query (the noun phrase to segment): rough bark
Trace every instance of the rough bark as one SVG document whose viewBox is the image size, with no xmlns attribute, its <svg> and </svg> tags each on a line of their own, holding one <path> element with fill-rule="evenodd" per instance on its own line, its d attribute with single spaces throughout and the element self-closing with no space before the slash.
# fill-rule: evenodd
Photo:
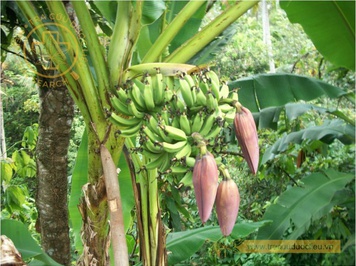
<svg viewBox="0 0 356 266">
<path fill-rule="evenodd" d="M 38 184 L 37 188 L 36 203 L 39 215 L 39 221 L 42 240 L 41 243 L 44 250 L 56 261 L 64 265 L 70 265 L 70 244 L 68 220 L 67 191 L 68 186 L 67 177 L 67 155 L 70 137 L 70 133 L 74 110 L 73 102 L 64 83 L 60 78 L 54 79 L 50 77 L 46 79 L 39 79 L 37 83 L 41 85 L 39 89 L 40 103 L 39 129 L 36 150 Z"/>
</svg>

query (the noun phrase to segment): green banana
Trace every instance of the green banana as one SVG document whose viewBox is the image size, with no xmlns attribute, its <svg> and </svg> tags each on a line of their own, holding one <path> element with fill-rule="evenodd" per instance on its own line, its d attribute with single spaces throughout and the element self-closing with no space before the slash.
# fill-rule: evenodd
<svg viewBox="0 0 356 266">
<path fill-rule="evenodd" d="M 192 125 L 192 132 L 198 132 L 200 131 L 202 126 L 204 122 L 204 120 L 202 112 L 200 112 L 196 114 L 193 120 Z"/>
<path fill-rule="evenodd" d="M 160 106 L 159 105 L 163 104 L 164 100 L 164 87 L 163 80 L 164 78 L 158 67 L 157 72 L 157 74 L 152 76 L 151 78 L 152 80 L 153 92 L 155 106 L 156 105 Z"/>
<path fill-rule="evenodd" d="M 185 146 L 178 152 L 176 153 L 175 158 L 179 159 L 178 160 L 182 158 L 190 155 L 192 150 L 192 149 L 191 145 L 187 142 Z"/>
<path fill-rule="evenodd" d="M 128 110 L 126 102 L 122 102 L 120 99 L 115 96 L 111 96 L 110 99 L 112 106 L 117 112 L 126 116 L 132 116 L 132 115 Z"/>
<path fill-rule="evenodd" d="M 111 121 L 115 124 L 119 126 L 120 128 L 124 129 L 136 126 L 138 124 L 142 121 L 141 119 L 134 117 L 129 118 L 125 118 L 121 116 L 114 113 L 111 113 L 110 120 Z"/>
<path fill-rule="evenodd" d="M 169 113 L 167 109 L 168 108 L 164 106 L 162 109 L 160 114 L 163 122 L 166 124 L 169 124 L 169 119 L 170 119 L 169 117 Z"/>
<path fill-rule="evenodd" d="M 230 93 L 229 88 L 226 82 L 222 82 L 222 85 L 220 89 L 220 98 L 224 99 L 227 98 L 228 98 L 229 94 Z"/>
<path fill-rule="evenodd" d="M 153 142 L 161 140 L 157 135 L 150 130 L 147 126 L 143 125 L 142 126 L 142 132 Z"/>
<path fill-rule="evenodd" d="M 208 71 L 204 74 L 207 76 L 208 82 L 209 80 L 211 85 L 210 87 L 216 99 L 220 99 L 220 88 L 219 84 L 220 84 L 219 78 L 215 72 L 213 71 Z"/>
<path fill-rule="evenodd" d="M 224 113 L 227 113 L 234 110 L 236 112 L 235 110 L 237 109 L 235 107 L 225 103 L 226 104 L 223 104 L 219 105 L 219 109 Z"/>
<path fill-rule="evenodd" d="M 194 167 L 196 159 L 193 157 L 187 157 L 189 156 L 185 157 L 185 164 L 189 167 Z"/>
<path fill-rule="evenodd" d="M 162 153 L 163 151 L 162 147 L 157 143 L 159 142 L 152 142 L 150 139 L 146 139 L 143 143 L 143 148 L 148 151 L 152 153 Z"/>
<path fill-rule="evenodd" d="M 158 130 L 158 134 L 161 138 L 162 139 L 164 140 L 162 141 L 168 142 L 172 142 L 173 140 L 173 139 L 169 137 L 167 132 L 164 129 L 165 125 L 161 124 L 159 124 Z"/>
<path fill-rule="evenodd" d="M 194 103 L 191 90 L 192 89 L 195 87 L 190 87 L 190 86 L 186 79 L 183 78 L 183 76 L 179 76 L 180 91 L 185 103 L 187 107 L 191 107 L 195 104 Z"/>
<path fill-rule="evenodd" d="M 170 167 L 172 162 L 171 163 L 171 158 L 172 158 L 170 154 L 164 153 L 165 155 L 160 167 L 159 166 L 159 171 L 162 172 L 163 172 L 167 171 Z"/>
<path fill-rule="evenodd" d="M 177 165 L 179 166 L 172 166 L 170 167 L 171 173 L 176 174 L 184 174 L 190 169 L 188 169 L 185 167 L 181 165 Z"/>
<path fill-rule="evenodd" d="M 158 135 L 159 133 L 159 123 L 155 117 L 154 115 L 146 114 L 145 119 L 147 127 L 149 127 L 150 130 L 154 133 Z"/>
<path fill-rule="evenodd" d="M 170 87 L 166 86 L 166 88 L 164 90 L 164 101 L 166 104 L 171 102 L 173 98 L 174 94 L 172 89 Z"/>
<path fill-rule="evenodd" d="M 135 126 L 134 126 L 130 128 L 119 130 L 119 135 L 123 137 L 126 137 L 127 138 L 136 136 L 137 134 L 140 130 L 142 125 L 142 120 L 140 123 Z"/>
<path fill-rule="evenodd" d="M 186 75 L 185 73 L 184 78 L 188 83 L 190 88 L 192 89 L 192 88 L 197 86 L 195 79 L 192 77 L 192 73 L 191 75 L 187 74 Z"/>
<path fill-rule="evenodd" d="M 213 97 L 213 92 L 209 91 L 208 90 L 207 97 L 207 104 L 206 104 L 209 110 L 212 111 L 217 110 L 218 106 L 218 104 L 217 97 L 216 99 L 214 95 Z"/>
<path fill-rule="evenodd" d="M 186 111 L 186 106 L 184 101 L 180 94 L 174 93 L 174 94 L 172 98 L 172 104 L 174 105 L 172 105 L 175 110 L 181 113 L 185 111 Z"/>
<path fill-rule="evenodd" d="M 131 100 L 133 99 L 128 98 L 127 101 L 127 108 L 129 113 L 134 116 L 138 118 L 143 118 L 145 114 L 142 112 L 138 111 L 133 101 Z"/>
<path fill-rule="evenodd" d="M 174 140 L 181 141 L 181 140 L 185 141 L 187 140 L 187 136 L 185 132 L 182 130 L 178 128 L 171 126 L 167 125 L 163 125 L 165 126 L 162 126 L 164 133 L 170 138 Z"/>
<path fill-rule="evenodd" d="M 163 149 L 164 150 L 169 153 L 175 153 L 179 152 L 186 144 L 187 142 L 186 140 L 184 141 L 179 141 L 173 144 L 172 143 L 164 142 L 159 143 L 159 145 L 161 145 Z"/>
<path fill-rule="evenodd" d="M 146 109 L 145 101 L 143 97 L 142 91 L 144 87 L 144 84 L 140 81 L 135 79 L 130 89 L 129 88 L 129 93 L 130 97 L 134 102 L 138 110 L 143 111 Z"/>
<path fill-rule="evenodd" d="M 210 131 L 211 127 L 212 128 L 216 118 L 216 114 L 214 113 L 213 113 L 205 117 L 203 126 L 199 132 L 201 135 L 205 137 Z"/>
<path fill-rule="evenodd" d="M 215 125 L 209 132 L 209 133 L 205 135 L 205 139 L 208 140 L 209 140 L 216 137 L 220 132 L 222 128 L 220 125 Z"/>
<path fill-rule="evenodd" d="M 205 95 L 209 90 L 210 90 L 208 82 L 205 76 L 203 74 L 200 78 L 199 87 Z"/>
<path fill-rule="evenodd" d="M 171 122 L 171 126 L 173 126 L 175 128 L 180 128 L 179 120 L 179 116 L 177 114 L 175 115 L 174 115 Z"/>
<path fill-rule="evenodd" d="M 149 111 L 153 111 L 155 107 L 153 92 L 153 90 L 151 78 L 150 76 L 146 76 L 145 80 L 144 81 L 144 85 L 143 96 L 147 110 Z"/>
<path fill-rule="evenodd" d="M 188 171 L 180 181 L 179 186 L 181 187 L 183 185 L 186 187 L 193 187 L 193 173 L 192 171 Z"/>
<path fill-rule="evenodd" d="M 238 89 L 234 89 L 231 94 L 230 98 L 233 100 L 238 101 Z"/>
<path fill-rule="evenodd" d="M 146 157 L 149 158 L 149 161 L 146 165 L 145 163 L 145 168 L 148 170 L 153 170 L 151 169 L 159 168 L 162 164 L 167 156 L 165 153 L 163 153 L 157 157 L 154 158 L 150 157 Z"/>
<path fill-rule="evenodd" d="M 196 88 L 196 101 L 197 105 L 204 106 L 206 106 L 207 102 L 207 100 L 206 96 L 203 91 L 199 88 Z"/>
<path fill-rule="evenodd" d="M 116 90 L 116 94 L 117 93 L 119 99 L 123 102 L 125 102 L 127 100 L 128 96 L 127 91 L 124 89 L 120 87 Z"/>
<path fill-rule="evenodd" d="M 185 112 L 184 112 L 180 115 L 179 120 L 180 128 L 188 135 L 190 135 L 192 132 L 190 121 L 189 121 L 187 116 Z"/>
</svg>

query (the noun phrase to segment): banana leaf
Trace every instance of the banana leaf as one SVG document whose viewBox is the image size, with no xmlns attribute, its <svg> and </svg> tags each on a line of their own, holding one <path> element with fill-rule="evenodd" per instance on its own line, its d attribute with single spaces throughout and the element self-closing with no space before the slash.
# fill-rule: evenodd
<svg viewBox="0 0 356 266">
<path fill-rule="evenodd" d="M 39 245 L 31 235 L 26 226 L 22 223 L 15 220 L 5 219 L 1 221 L 1 234 L 6 236 L 11 239 L 17 249 L 20 253 L 23 260 L 27 260 L 32 259 L 28 266 L 44 266 L 49 265 L 54 266 L 58 266 L 62 265 L 56 262 L 43 251 Z"/>
<path fill-rule="evenodd" d="M 284 238 L 288 239 L 296 239 L 306 231 L 310 225 L 311 221 L 316 220 L 327 214 L 333 206 L 338 204 L 340 200 L 344 201 L 343 197 L 334 197 L 338 191 L 342 190 L 346 185 L 354 179 L 354 174 L 348 173 L 342 173 L 330 169 L 324 172 L 314 173 L 302 179 L 303 187 L 296 186 L 286 191 L 281 195 L 276 203 L 268 207 L 262 219 L 274 221 L 259 229 L 257 239 L 283 239 L 285 232 L 293 226 L 293 230 L 289 235 Z"/>
<path fill-rule="evenodd" d="M 317 79 L 293 74 L 282 74 L 262 74 L 240 79 L 229 83 L 229 88 L 234 89 L 239 88 L 239 101 L 252 112 L 258 112 L 265 108 L 282 106 L 291 102 L 302 101 L 310 101 L 323 96 L 331 98 L 336 98 L 348 95 L 348 93 L 339 88 Z"/>
<path fill-rule="evenodd" d="M 287 134 L 284 135 L 280 138 L 270 147 L 266 150 L 261 161 L 261 165 L 272 159 L 278 154 L 286 150 L 291 143 L 299 144 L 306 139 L 311 140 L 319 140 L 327 144 L 331 143 L 336 139 L 340 140 L 343 144 L 350 144 L 354 143 L 355 139 L 355 127 L 349 124 L 346 124 L 344 121 L 337 119 L 333 120 L 327 121 L 322 125 L 320 126 L 311 126 L 305 129 Z"/>
<path fill-rule="evenodd" d="M 337 117 L 354 126 L 355 124 L 354 120 L 345 114 L 341 111 L 336 109 L 331 109 L 318 106 L 309 103 L 299 102 L 295 102 L 291 103 L 287 103 L 285 106 L 269 107 L 263 109 L 258 113 L 254 113 L 254 118 L 257 125 L 259 129 L 268 128 L 275 130 L 277 130 L 277 126 L 281 112 L 284 111 L 286 116 L 289 121 L 293 121 L 302 115 L 307 112 L 312 111 L 316 112 L 320 114 L 331 114 Z"/>
<path fill-rule="evenodd" d="M 208 240 L 214 242 L 218 241 L 223 237 L 220 230 L 219 226 L 208 226 L 186 231 L 169 233 L 166 240 L 168 253 L 168 265 L 174 265 L 182 261 L 187 259 L 200 249 L 204 242 Z M 264 220 L 264 221 L 249 223 L 237 223 L 234 228 L 230 236 L 235 239 L 244 238 L 254 232 L 259 228 L 265 225 L 271 221 Z"/>
<path fill-rule="evenodd" d="M 280 1 L 281 8 L 285 10 L 289 19 L 293 23 L 300 23 L 305 32 L 310 38 L 320 53 L 324 55 L 326 59 L 338 67 L 344 67 L 355 71 L 355 1 L 294 1 L 288 0 L 290 1 Z"/>
</svg>

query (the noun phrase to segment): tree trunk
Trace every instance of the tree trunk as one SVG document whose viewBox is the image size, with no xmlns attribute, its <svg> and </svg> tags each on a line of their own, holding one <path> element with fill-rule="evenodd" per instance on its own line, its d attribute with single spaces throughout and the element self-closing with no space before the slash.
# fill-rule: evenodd
<svg viewBox="0 0 356 266">
<path fill-rule="evenodd" d="M 269 14 L 268 16 L 267 0 L 263 0 L 261 1 L 262 9 L 262 15 L 263 35 L 263 41 L 265 44 L 267 48 L 267 52 L 269 63 L 270 73 L 275 73 L 275 65 L 273 57 L 273 52 L 270 33 Z"/>
<path fill-rule="evenodd" d="M 73 101 L 61 77 L 55 79 L 51 78 L 39 78 L 38 77 L 40 104 L 39 129 L 36 150 L 38 184 L 37 188 L 36 203 L 38 209 L 40 229 L 42 240 L 41 242 L 44 249 L 54 260 L 64 265 L 71 265 L 67 198 L 68 191 L 67 170 L 67 155 L 70 137 L 71 126 L 74 114 L 74 108 Z"/>
<path fill-rule="evenodd" d="M 3 113 L 2 97 L 2 93 L 0 90 L 0 143 L 1 141 L 0 148 L 0 159 L 3 159 L 7 157 L 6 145 L 5 138 L 4 122 Z"/>
</svg>

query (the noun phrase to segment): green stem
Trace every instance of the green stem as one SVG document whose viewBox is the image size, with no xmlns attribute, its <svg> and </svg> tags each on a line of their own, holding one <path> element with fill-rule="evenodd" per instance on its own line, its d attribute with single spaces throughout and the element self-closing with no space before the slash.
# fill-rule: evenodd
<svg viewBox="0 0 356 266">
<path fill-rule="evenodd" d="M 77 82 L 72 74 L 72 72 L 68 71 L 71 68 L 67 62 L 62 50 L 59 46 L 57 42 L 52 38 L 44 38 L 43 42 L 46 50 L 51 52 L 51 59 L 58 68 L 58 69 L 62 74 L 67 84 L 67 87 L 72 97 L 79 108 L 83 116 L 86 121 L 90 121 L 90 115 L 80 90 L 79 90 Z M 30 1 L 18 1 L 17 4 L 27 19 L 36 31 L 37 36 L 42 36 L 47 30 L 42 21 L 38 19 L 40 17 L 37 13 L 35 8 Z"/>
<path fill-rule="evenodd" d="M 186 23 L 192 15 L 194 15 L 199 8 L 206 2 L 204 1 L 189 1 L 184 7 L 177 15 L 173 20 L 164 30 L 159 36 L 148 52 L 146 54 L 141 63 L 146 63 L 158 61 L 164 50 L 170 43 L 180 30 Z"/>
<path fill-rule="evenodd" d="M 117 14 L 115 24 L 112 35 L 108 55 L 108 62 L 110 74 L 110 82 L 112 87 L 116 85 L 122 83 L 120 79 L 124 69 L 128 67 L 130 62 L 134 46 L 138 38 L 141 27 L 141 22 L 142 2 L 140 1 L 135 2 L 135 7 L 133 7 L 133 3 L 130 1 L 118 1 L 117 8 Z"/>
<path fill-rule="evenodd" d="M 150 195 L 148 193 L 149 190 L 148 187 L 149 186 L 148 177 L 145 171 L 141 171 L 138 173 L 133 173 L 137 176 L 136 182 L 140 184 L 141 208 L 141 217 L 143 229 L 143 238 L 144 238 L 140 244 L 144 250 L 144 255 L 147 262 L 151 262 L 150 245 L 149 222 L 149 199 Z M 142 169 L 143 165 L 142 161 L 137 154 L 133 153 L 131 155 L 132 159 L 135 169 Z M 130 138 L 125 139 L 125 144 L 128 150 L 135 147 L 135 146 Z"/>
<path fill-rule="evenodd" d="M 99 95 L 101 99 L 101 103 L 104 108 L 107 104 L 107 108 L 110 108 L 106 102 L 106 97 L 109 87 L 109 73 L 105 57 L 104 47 L 100 44 L 96 30 L 90 14 L 86 5 L 84 1 L 72 1 L 72 4 L 81 25 L 86 25 L 81 27 L 88 49 L 95 71 L 98 85 Z"/>
<path fill-rule="evenodd" d="M 164 60 L 164 62 L 168 62 L 181 63 L 186 62 L 190 59 L 200 51 L 213 40 L 229 26 L 249 9 L 259 2 L 259 0 L 255 0 L 251 1 L 246 0 L 244 1 L 236 1 L 236 4 L 232 5 L 225 11 L 210 23 L 194 36 L 183 44 Z"/>
<path fill-rule="evenodd" d="M 77 77 L 77 81 L 79 84 L 89 112 L 91 121 L 97 126 L 101 125 L 104 118 L 103 110 L 100 105 L 99 100 L 98 93 L 95 86 L 93 78 L 90 71 L 88 63 L 86 61 L 86 57 L 85 55 L 71 23 L 71 21 L 64 7 L 62 2 L 58 1 L 47 1 L 48 7 L 52 13 L 56 24 L 62 26 L 57 29 L 62 33 L 61 35 L 65 42 L 78 46 L 76 50 L 75 58 L 78 60 L 74 68 L 76 72 Z"/>
<path fill-rule="evenodd" d="M 158 244 L 158 233 L 159 235 L 158 228 L 159 224 L 158 221 L 159 209 L 158 186 L 157 177 L 158 171 L 157 173 L 157 168 L 150 170 L 148 170 L 148 193 L 150 197 L 149 199 L 150 229 L 150 237 L 151 261 L 151 265 L 156 265 L 157 254 Z"/>
</svg>

